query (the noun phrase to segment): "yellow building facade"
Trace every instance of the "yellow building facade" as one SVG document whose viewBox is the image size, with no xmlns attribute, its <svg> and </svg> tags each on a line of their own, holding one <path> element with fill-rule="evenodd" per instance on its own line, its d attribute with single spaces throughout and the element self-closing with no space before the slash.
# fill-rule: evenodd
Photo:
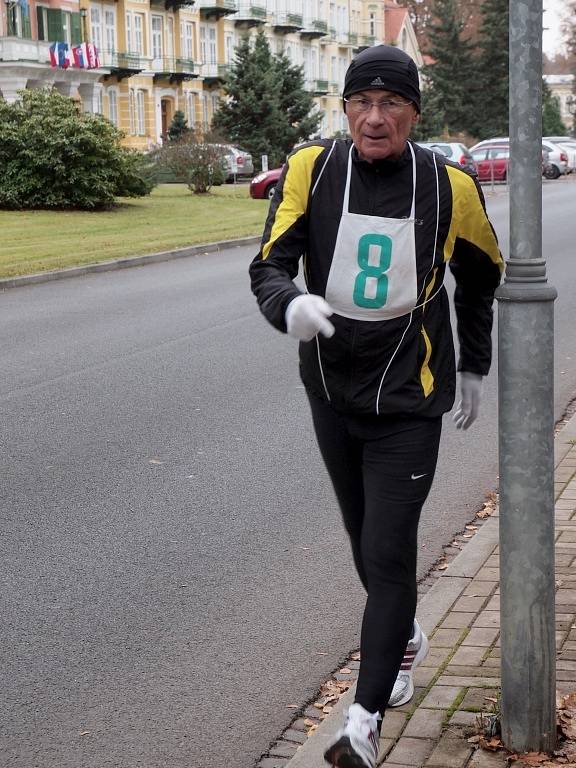
<svg viewBox="0 0 576 768">
<path fill-rule="evenodd" d="M 21 40 L 38 58 L 34 80 L 27 78 L 26 65 L 15 55 L 6 67 L 6 59 L 0 63 L 0 90 L 5 99 L 15 98 L 14 80 L 21 87 L 53 86 L 80 99 L 86 111 L 101 112 L 125 133 L 125 144 L 143 151 L 161 144 L 176 110 L 182 110 L 190 125 L 207 129 L 224 93 L 223 86 L 240 39 L 263 28 L 273 53 L 284 52 L 294 64 L 303 66 L 305 84 L 324 115 L 320 133 L 325 137 L 347 128 L 340 103 L 344 74 L 355 52 L 369 45 L 386 42 L 402 47 L 421 65 L 422 61 L 407 11 L 394 0 L 224 0 L 81 0 L 76 7 L 66 0 L 69 11 L 79 17 L 82 40 L 94 43 L 99 53 L 100 67 L 93 70 L 57 70 L 49 65 L 48 46 L 56 40 L 41 40 L 43 1 L 30 0 L 30 37 L 39 39 Z M 0 34 L 0 54 L 14 36 L 5 19 Z M 51 35 L 59 34 L 66 40 L 66 23 L 51 27 Z M 53 8 L 58 0 L 47 0 L 46 6 Z"/>
</svg>

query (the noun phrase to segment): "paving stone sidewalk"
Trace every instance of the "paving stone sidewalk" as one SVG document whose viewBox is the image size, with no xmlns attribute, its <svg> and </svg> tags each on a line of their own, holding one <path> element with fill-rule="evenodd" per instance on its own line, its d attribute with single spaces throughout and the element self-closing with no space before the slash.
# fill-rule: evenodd
<svg viewBox="0 0 576 768">
<path fill-rule="evenodd" d="M 430 652 L 415 674 L 416 695 L 409 705 L 386 712 L 381 733 L 379 764 L 393 768 L 505 768 L 507 755 L 502 751 L 494 753 L 475 748 L 467 739 L 474 734 L 479 712 L 491 713 L 500 685 L 498 514 L 497 510 L 419 601 L 417 617 L 430 638 Z M 576 415 L 557 434 L 555 441 L 555 479 L 557 688 L 559 695 L 576 691 Z M 312 736 L 307 738 L 297 725 L 283 735 L 284 750 L 278 748 L 258 764 L 265 768 L 324 768 L 323 752 L 341 723 L 344 710 L 352 703 L 354 691 L 352 687 L 342 698 Z"/>
</svg>

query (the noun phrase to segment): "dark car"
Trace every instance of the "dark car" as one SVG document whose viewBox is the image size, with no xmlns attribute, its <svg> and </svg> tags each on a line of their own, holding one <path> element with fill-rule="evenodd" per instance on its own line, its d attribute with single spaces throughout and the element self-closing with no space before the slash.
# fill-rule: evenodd
<svg viewBox="0 0 576 768">
<path fill-rule="evenodd" d="M 252 179 L 250 183 L 250 196 L 255 199 L 271 199 L 275 192 L 276 185 L 281 175 L 284 166 L 266 171 L 259 174 Z"/>
</svg>

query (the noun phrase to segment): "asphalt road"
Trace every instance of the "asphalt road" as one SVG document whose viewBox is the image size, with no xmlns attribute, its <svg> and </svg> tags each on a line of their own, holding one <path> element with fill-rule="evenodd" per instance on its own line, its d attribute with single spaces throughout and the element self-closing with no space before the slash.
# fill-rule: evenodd
<svg viewBox="0 0 576 768">
<path fill-rule="evenodd" d="M 254 249 L 233 249 L 223 253 L 18 289 L 0 294 L 0 424 L 0 531 L 3 555 L 0 564 L 0 765 L 12 768 L 250 768 L 292 718 L 288 704 L 302 704 L 357 643 L 362 598 L 328 484 L 312 435 L 304 394 L 296 372 L 296 343 L 273 330 L 261 319 L 249 291 L 246 269 Z M 419 573 L 425 574 L 445 544 L 469 520 L 497 481 L 495 374 L 487 382 L 482 418 L 469 433 L 459 434 L 447 419 L 438 474 L 422 523 Z M 545 245 L 550 281 L 558 287 L 555 403 L 558 417 L 576 391 L 576 335 L 573 331 L 576 279 L 574 198 L 576 183 L 568 179 L 544 185 Z M 505 251 L 507 196 L 502 188 L 487 202 Z"/>
</svg>

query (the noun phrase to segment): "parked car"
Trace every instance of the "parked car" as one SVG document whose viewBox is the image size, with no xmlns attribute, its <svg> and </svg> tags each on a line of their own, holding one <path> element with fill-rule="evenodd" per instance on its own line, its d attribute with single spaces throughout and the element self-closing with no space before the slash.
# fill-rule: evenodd
<svg viewBox="0 0 576 768">
<path fill-rule="evenodd" d="M 222 161 L 226 182 L 232 182 L 239 178 L 248 178 L 252 177 L 254 170 L 252 156 L 248 153 L 235 146 L 224 144 L 217 144 L 216 147 L 222 151 Z"/>
<path fill-rule="evenodd" d="M 558 146 L 547 140 L 543 140 L 542 145 L 543 153 L 547 153 L 547 161 L 549 169 L 545 177 L 554 179 L 568 172 L 568 158 L 567 153 Z M 472 152 L 480 147 L 509 145 L 510 141 L 508 137 L 499 137 L 496 138 L 484 140 L 475 145 L 471 149 Z"/>
<path fill-rule="evenodd" d="M 259 174 L 252 179 L 250 183 L 250 196 L 255 199 L 270 199 L 273 197 L 277 183 L 281 175 L 284 166 L 266 171 Z"/>
<path fill-rule="evenodd" d="M 471 154 L 477 168 L 478 178 L 479 182 L 500 181 L 506 181 L 508 176 L 509 154 L 509 145 L 505 144 L 493 145 L 479 146 L 471 149 Z"/>
<path fill-rule="evenodd" d="M 445 156 L 451 160 L 457 163 L 472 174 L 476 174 L 476 168 L 475 163 L 469 150 L 464 144 L 457 142 L 448 142 L 439 141 L 435 142 L 416 142 L 420 146 L 425 147 L 430 149 Z"/>
<path fill-rule="evenodd" d="M 576 139 L 572 137 L 545 136 L 543 139 L 556 145 L 562 150 L 565 151 L 568 157 L 568 165 L 567 172 L 570 173 L 575 172 L 576 168 Z"/>
</svg>

